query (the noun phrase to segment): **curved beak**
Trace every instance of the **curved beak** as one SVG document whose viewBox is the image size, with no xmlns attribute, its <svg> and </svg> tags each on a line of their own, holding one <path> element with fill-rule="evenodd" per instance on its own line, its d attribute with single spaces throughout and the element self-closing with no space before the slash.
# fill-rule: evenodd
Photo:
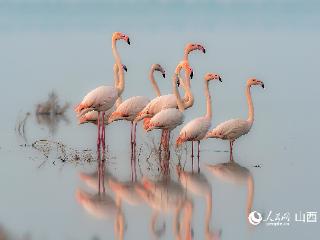
<svg viewBox="0 0 320 240">
<path fill-rule="evenodd" d="M 165 78 L 165 73 L 162 73 L 163 78 Z"/>
<path fill-rule="evenodd" d="M 177 80 L 176 84 L 177 82 L 177 87 L 181 86 L 180 85 L 180 81 L 178 77 Z"/>
<path fill-rule="evenodd" d="M 199 44 L 198 47 L 199 51 L 200 49 L 205 55 L 206 51 L 206 50 L 203 46 Z"/>
<path fill-rule="evenodd" d="M 259 81 L 260 84 L 263 89 L 264 89 L 264 83 L 261 81 Z"/>
<path fill-rule="evenodd" d="M 128 45 L 130 45 L 130 40 L 128 36 L 127 41 Z"/>
<path fill-rule="evenodd" d="M 122 64 L 124 65 L 122 65 L 124 71 L 125 70 L 127 73 L 127 69 L 126 65 Z"/>
<path fill-rule="evenodd" d="M 190 76 L 191 79 L 193 79 L 193 75 L 194 75 L 193 71 L 191 71 Z"/>
<path fill-rule="evenodd" d="M 219 81 L 222 82 L 222 79 L 219 75 Z"/>
</svg>

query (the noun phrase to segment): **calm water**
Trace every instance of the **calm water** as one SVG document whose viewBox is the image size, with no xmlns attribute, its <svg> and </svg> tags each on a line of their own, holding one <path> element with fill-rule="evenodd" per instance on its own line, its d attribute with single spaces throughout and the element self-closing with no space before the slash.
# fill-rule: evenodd
<svg viewBox="0 0 320 240">
<path fill-rule="evenodd" d="M 213 3 L 189 1 L 142 3 L 138 1 L 124 1 L 122 5 L 113 2 L 93 1 L 90 5 L 84 1 L 62 1 L 32 1 L 28 4 L 21 1 L 0 1 L 0 71 L 2 111 L 0 145 L 1 166 L 0 171 L 0 239 L 113 239 L 120 233 L 127 239 L 179 239 L 177 219 L 180 215 L 181 239 L 185 239 L 185 233 L 190 222 L 192 239 L 284 239 L 319 239 L 319 223 L 295 222 L 295 213 L 316 212 L 320 218 L 320 196 L 318 188 L 319 163 L 317 147 L 319 128 L 319 77 L 318 57 L 320 53 L 319 13 L 320 5 L 314 1 L 217 1 Z M 111 35 L 113 31 L 122 31 L 130 36 L 132 45 L 119 44 L 119 50 L 128 70 L 123 98 L 138 95 L 154 96 L 148 78 L 149 67 L 154 63 L 161 63 L 169 76 L 164 80 L 157 77 L 162 93 L 171 92 L 171 76 L 176 65 L 182 57 L 184 45 L 190 41 L 200 42 L 207 48 L 207 54 L 194 53 L 189 56 L 195 75 L 191 83 L 195 99 L 195 106 L 186 112 L 186 122 L 205 113 L 202 78 L 207 71 L 219 73 L 223 78 L 223 84 L 215 83 L 210 85 L 213 102 L 213 126 L 230 118 L 247 116 L 247 108 L 244 94 L 245 80 L 253 75 L 264 81 L 266 89 L 252 88 L 255 110 L 255 122 L 250 134 L 236 142 L 234 156 L 237 165 L 223 164 L 229 161 L 228 142 L 212 140 L 204 141 L 201 146 L 201 175 L 188 175 L 187 188 L 183 188 L 184 178 L 177 178 L 176 165 L 180 162 L 186 172 L 191 172 L 190 146 L 180 151 L 171 150 L 170 165 L 170 177 L 165 177 L 158 171 L 159 159 L 155 149 L 159 141 L 159 131 L 146 134 L 138 126 L 137 182 L 131 183 L 129 128 L 128 122 L 118 122 L 106 128 L 108 148 L 105 177 L 106 195 L 97 195 L 96 127 L 92 125 L 78 125 L 72 108 L 90 90 L 99 85 L 112 83 L 112 72 Z M 57 94 L 62 105 L 66 101 L 71 105 L 63 118 L 55 119 L 37 118 L 35 114 L 36 105 L 45 100 L 53 89 Z M 273 220 L 277 213 L 290 213 L 290 226 L 266 226 L 265 222 L 253 228 L 247 221 L 247 208 L 260 212 L 265 219 L 271 210 Z M 124 183 L 132 194 L 122 195 L 120 190 Z M 141 183 L 150 188 L 149 196 L 143 189 Z M 196 184 L 197 193 L 193 191 L 192 184 Z M 173 134 L 175 139 L 179 128 Z"/>
</svg>

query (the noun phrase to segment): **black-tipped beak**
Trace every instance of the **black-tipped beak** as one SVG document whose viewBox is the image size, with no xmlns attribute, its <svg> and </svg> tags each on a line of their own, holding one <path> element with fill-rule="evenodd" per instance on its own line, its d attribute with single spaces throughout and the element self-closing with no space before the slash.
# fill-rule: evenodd
<svg viewBox="0 0 320 240">
<path fill-rule="evenodd" d="M 202 50 L 205 55 L 206 51 L 204 47 Z"/>
<path fill-rule="evenodd" d="M 127 73 L 127 69 L 126 65 L 123 65 L 123 71 L 124 69 Z"/>
<path fill-rule="evenodd" d="M 222 79 L 219 75 L 219 81 L 222 82 Z"/>
<path fill-rule="evenodd" d="M 129 46 L 130 44 L 130 39 L 128 37 L 127 42 Z"/>
<path fill-rule="evenodd" d="M 193 79 L 193 74 L 194 76 L 193 72 L 194 71 L 191 71 L 190 78 Z"/>
<path fill-rule="evenodd" d="M 261 85 L 264 90 L 264 83 L 261 84 Z"/>
<path fill-rule="evenodd" d="M 180 85 L 180 81 L 181 80 L 177 79 L 177 84 L 178 88 Z"/>
<path fill-rule="evenodd" d="M 162 74 L 163 78 L 165 78 L 165 73 Z"/>
</svg>

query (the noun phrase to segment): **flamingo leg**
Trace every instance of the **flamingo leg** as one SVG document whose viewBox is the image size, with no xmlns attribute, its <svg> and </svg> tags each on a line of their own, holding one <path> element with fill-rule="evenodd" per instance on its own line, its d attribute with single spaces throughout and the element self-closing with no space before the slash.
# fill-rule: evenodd
<svg viewBox="0 0 320 240">
<path fill-rule="evenodd" d="M 197 157 L 198 161 L 198 172 L 200 172 L 199 162 L 200 156 L 200 141 L 198 141 L 198 153 Z"/>
<path fill-rule="evenodd" d="M 102 157 L 101 168 L 101 180 L 102 190 L 105 194 L 105 185 L 104 181 L 105 177 L 105 148 L 103 148 L 102 153 L 103 153 Z"/>
<path fill-rule="evenodd" d="M 192 161 L 192 173 L 193 171 L 193 166 L 194 154 L 193 141 L 191 141 L 192 149 L 191 155 Z"/>
<path fill-rule="evenodd" d="M 134 166 L 135 180 L 135 182 L 137 178 L 136 169 L 136 131 L 137 125 L 135 122 L 134 127 Z"/>
<path fill-rule="evenodd" d="M 105 127 L 104 122 L 105 112 L 102 112 L 102 119 L 100 121 L 102 132 L 102 144 L 104 150 L 105 148 Z"/>
<path fill-rule="evenodd" d="M 98 151 L 100 151 L 100 112 L 98 112 L 98 116 L 97 121 L 98 130 L 97 145 Z"/>
<path fill-rule="evenodd" d="M 136 135 L 137 123 L 134 123 L 134 143 L 136 146 Z"/>
<path fill-rule="evenodd" d="M 230 161 L 233 161 L 233 148 L 234 140 L 231 140 L 230 143 Z"/>
<path fill-rule="evenodd" d="M 131 180 L 132 182 L 134 177 L 133 170 L 133 164 L 134 158 L 133 153 L 134 155 L 133 150 L 133 121 L 131 121 L 131 127 L 130 132 L 131 132 L 130 136 L 131 152 Z"/>
<path fill-rule="evenodd" d="M 101 180 L 100 167 L 101 169 L 100 164 L 101 166 L 100 162 L 101 158 L 100 157 L 100 149 L 98 148 L 97 156 L 98 166 L 98 170 L 97 168 L 98 174 L 98 192 L 100 195 L 101 191 L 101 187 L 100 182 L 101 184 Z"/>
</svg>

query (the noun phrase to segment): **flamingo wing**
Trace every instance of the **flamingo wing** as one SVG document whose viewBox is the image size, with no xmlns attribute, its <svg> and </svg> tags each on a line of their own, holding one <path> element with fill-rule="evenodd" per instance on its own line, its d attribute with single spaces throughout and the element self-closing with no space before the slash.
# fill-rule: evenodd
<svg viewBox="0 0 320 240">
<path fill-rule="evenodd" d="M 157 97 L 150 101 L 147 105 L 147 106 L 141 111 L 146 113 L 150 116 L 152 116 L 157 113 L 164 109 L 171 108 L 176 108 L 177 106 L 177 102 L 176 97 L 172 94 L 167 94 L 169 95 L 164 95 Z"/>
<path fill-rule="evenodd" d="M 114 87 L 110 86 L 101 86 L 91 91 L 85 96 L 80 105 L 84 107 L 77 109 L 80 110 L 79 112 L 85 108 L 92 108 L 99 111 L 105 111 L 111 108 L 114 104 L 118 96 L 117 91 Z"/>
<path fill-rule="evenodd" d="M 167 129 L 171 130 L 180 125 L 183 123 L 184 117 L 183 113 L 178 110 L 179 109 L 173 108 L 169 108 L 163 110 L 152 117 L 149 123 L 148 131 L 149 131 L 156 128 L 159 129 Z"/>
<path fill-rule="evenodd" d="M 122 104 L 121 103 L 115 111 L 121 113 L 126 116 L 130 116 L 132 119 L 133 120 L 139 112 L 141 112 L 146 106 L 149 102 L 149 100 L 147 97 L 141 96 L 135 96 L 125 100 Z"/>
<path fill-rule="evenodd" d="M 181 129 L 180 133 L 179 138 L 183 139 L 183 141 L 193 141 L 202 140 L 205 136 L 209 129 L 211 125 L 211 122 L 205 117 L 200 117 L 195 119 L 194 119 L 189 122 Z"/>
<path fill-rule="evenodd" d="M 243 135 L 248 133 L 251 127 L 251 125 L 248 121 L 240 119 L 231 119 L 220 124 L 214 129 L 211 132 L 216 134 L 219 138 L 233 140 L 238 138 Z"/>
</svg>

